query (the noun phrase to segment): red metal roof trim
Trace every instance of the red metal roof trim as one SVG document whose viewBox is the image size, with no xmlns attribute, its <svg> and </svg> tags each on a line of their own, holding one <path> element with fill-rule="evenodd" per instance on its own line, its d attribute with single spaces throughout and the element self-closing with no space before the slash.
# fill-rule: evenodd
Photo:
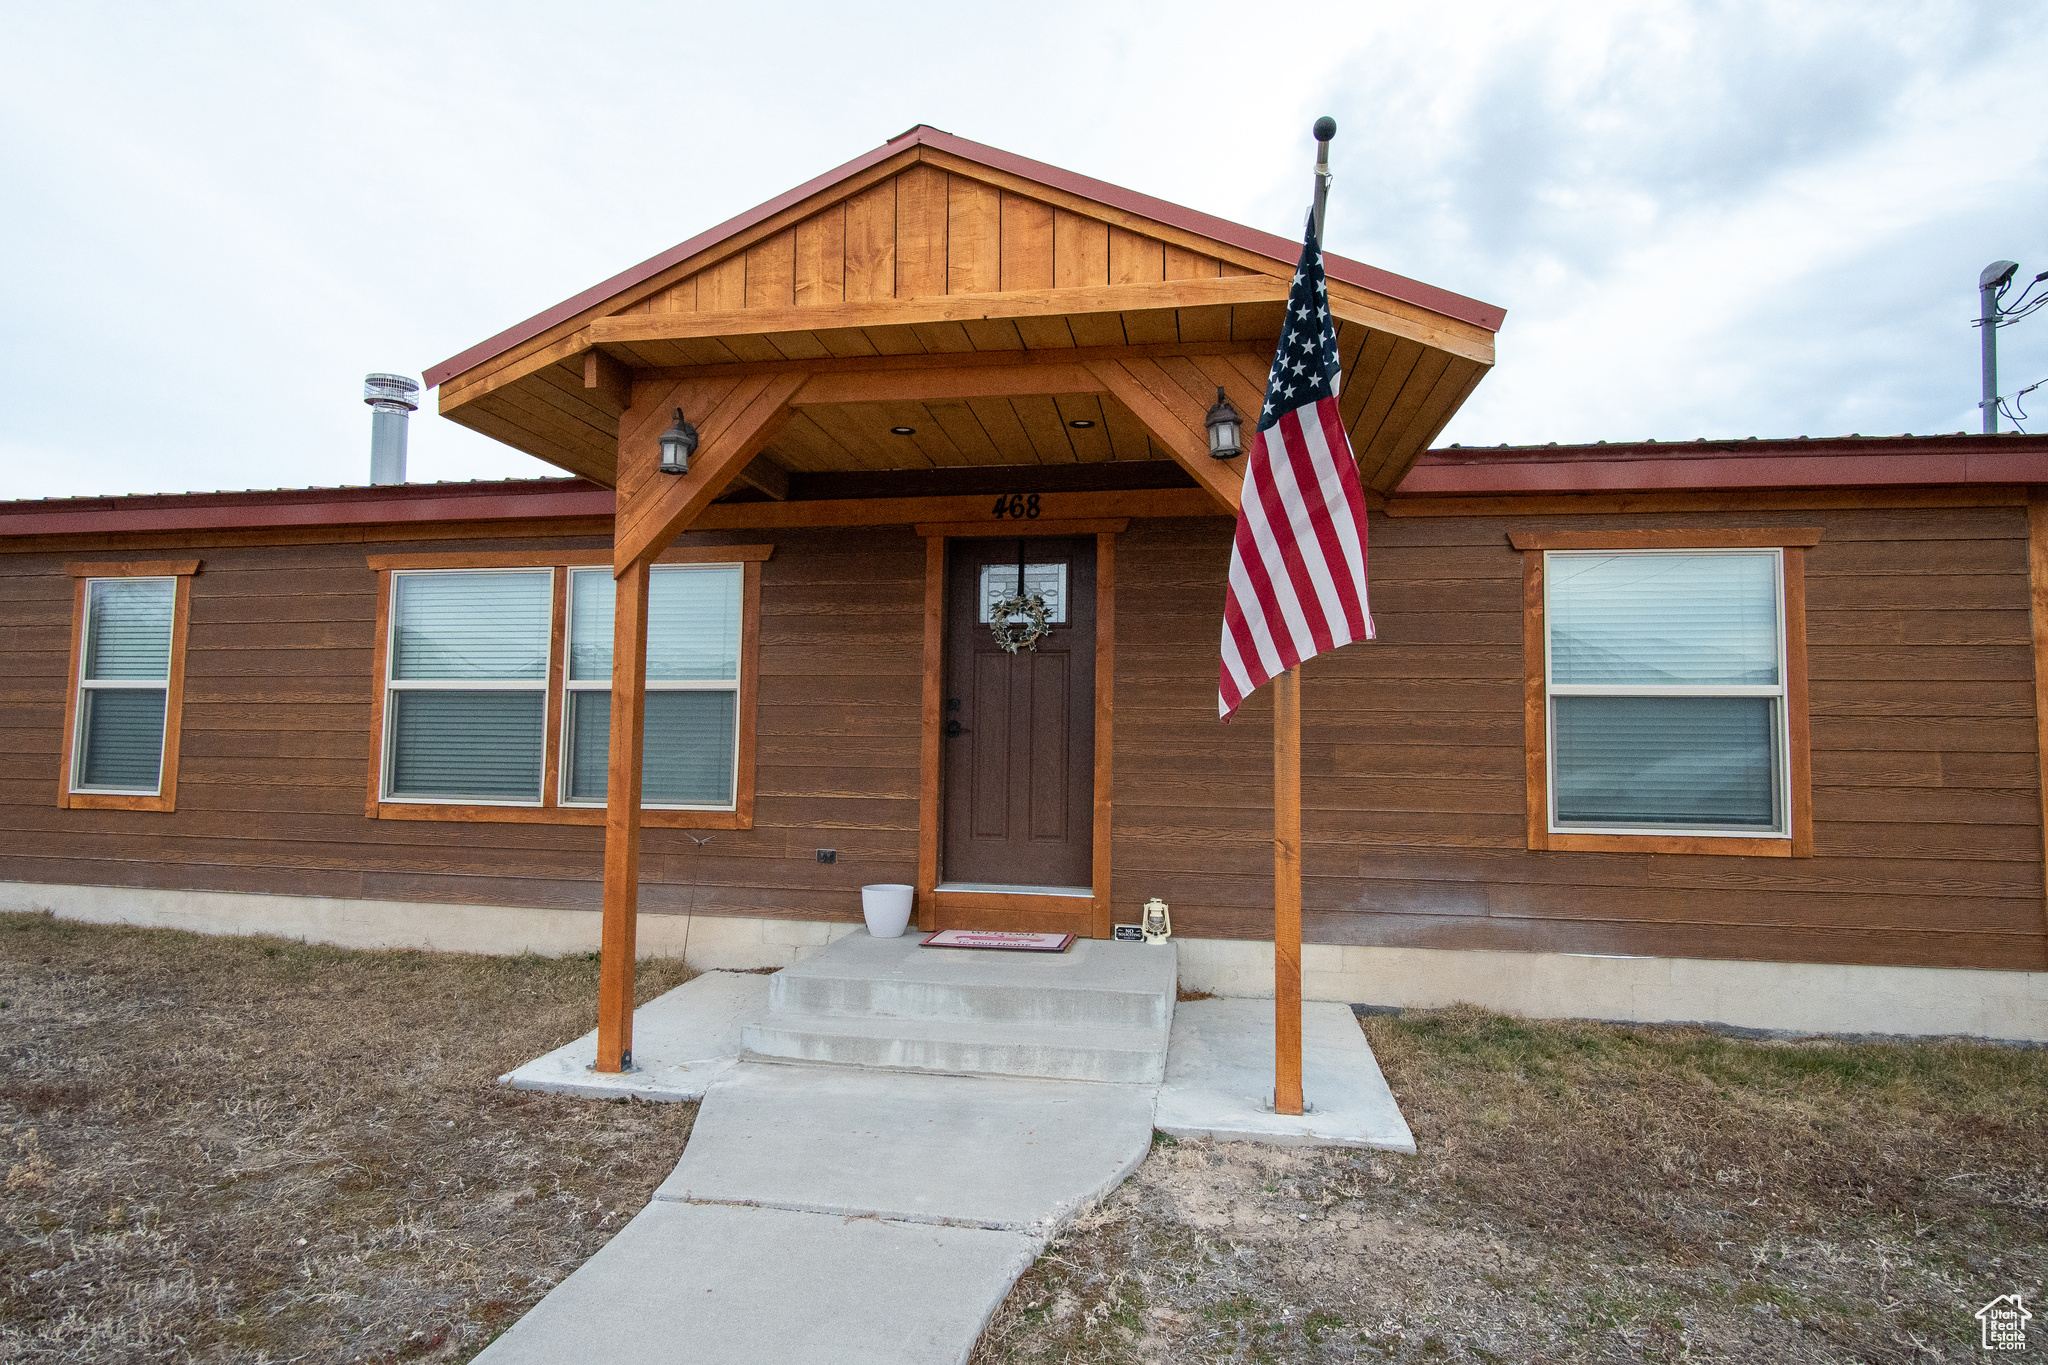
<svg viewBox="0 0 2048 1365">
<path fill-rule="evenodd" d="M 613 516 L 615 504 L 613 491 L 580 479 L 502 480 L 475 484 L 432 484 L 222 493 L 174 494 L 0 502 L 0 550 L 6 537 L 127 532 L 475 521 Z"/>
<path fill-rule="evenodd" d="M 975 162 L 1258 253 L 1291 268 L 1299 255 L 1299 243 L 920 125 L 876 149 L 691 238 L 428 369 L 422 378 L 429 389 L 530 339 L 641 282 L 913 146 L 928 146 Z M 1503 325 L 1505 309 L 1333 254 L 1326 254 L 1325 269 L 1330 276 L 1495 332 Z"/>
<path fill-rule="evenodd" d="M 1793 487 L 2006 484 L 2048 482 L 2048 435 L 2009 434 L 1671 442 L 1520 447 L 1457 447 L 1427 451 L 1396 490 L 1395 497 Z"/>
</svg>

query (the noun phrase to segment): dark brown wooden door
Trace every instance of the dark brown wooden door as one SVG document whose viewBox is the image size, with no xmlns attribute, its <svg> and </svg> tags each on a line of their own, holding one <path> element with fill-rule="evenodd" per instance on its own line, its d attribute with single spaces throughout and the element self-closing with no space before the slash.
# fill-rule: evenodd
<svg viewBox="0 0 2048 1365">
<path fill-rule="evenodd" d="M 943 882 L 1091 887 L 1095 614 L 1095 546 L 1092 538 L 1022 540 L 1028 583 L 1050 583 L 1064 570 L 1064 616 L 1034 648 L 1005 653 L 982 618 L 982 592 L 990 585 L 1014 588 L 1020 554 L 1017 540 L 954 540 L 949 545 L 946 638 L 946 687 L 940 722 L 945 733 L 944 830 L 941 871 Z"/>
</svg>

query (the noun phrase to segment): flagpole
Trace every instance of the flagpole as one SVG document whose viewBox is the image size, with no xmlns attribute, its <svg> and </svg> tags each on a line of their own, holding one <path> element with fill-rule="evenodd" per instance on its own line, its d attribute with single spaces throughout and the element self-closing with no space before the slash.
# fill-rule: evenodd
<svg viewBox="0 0 2048 1365">
<path fill-rule="evenodd" d="M 1313 206 L 1313 220 L 1319 249 L 1322 249 L 1328 190 L 1331 179 L 1328 160 L 1329 144 L 1336 131 L 1335 119 L 1324 115 L 1316 121 L 1313 130 L 1318 146 Z"/>
<path fill-rule="evenodd" d="M 1300 692 L 1298 667 L 1285 670 L 1273 679 L 1274 721 L 1275 1050 L 1274 1113 L 1299 1116 L 1305 1110 L 1302 1085 Z"/>
<path fill-rule="evenodd" d="M 1301 922 L 1301 724 L 1299 667 L 1287 669 L 1274 679 L 1274 750 L 1275 1024 L 1275 1114 L 1300 1115 L 1304 1112 L 1302 1073 Z M 1317 244 L 1321 250 L 1330 178 L 1328 151 L 1336 130 L 1335 120 L 1325 115 L 1312 128 L 1318 145 L 1312 217 Z"/>
</svg>

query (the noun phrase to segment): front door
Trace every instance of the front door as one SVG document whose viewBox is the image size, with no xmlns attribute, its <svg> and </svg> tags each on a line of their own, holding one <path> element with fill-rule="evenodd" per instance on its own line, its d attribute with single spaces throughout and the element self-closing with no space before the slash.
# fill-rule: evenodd
<svg viewBox="0 0 2048 1365">
<path fill-rule="evenodd" d="M 1095 621 L 1095 545 L 1093 537 L 953 540 L 949 545 L 944 703 L 944 833 L 941 852 L 941 882 L 1018 887 L 1091 888 L 1092 838 Z M 991 632 L 989 604 L 1016 591 L 1021 552 L 1026 589 L 1047 599 L 1051 629 L 1032 646 L 1008 653 Z"/>
</svg>

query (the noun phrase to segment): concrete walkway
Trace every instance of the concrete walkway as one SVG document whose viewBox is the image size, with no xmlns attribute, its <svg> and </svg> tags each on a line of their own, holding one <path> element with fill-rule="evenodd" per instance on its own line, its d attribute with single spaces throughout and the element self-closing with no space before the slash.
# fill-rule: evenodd
<svg viewBox="0 0 2048 1365">
<path fill-rule="evenodd" d="M 1118 1184 L 1145 1158 L 1151 1137 L 1152 1095 L 1145 1087 L 1002 1078 L 935 1076 L 742 1062 L 710 1087 L 682 1161 L 643 1212 L 477 1359 L 490 1365 L 547 1365 L 583 1359 L 621 1365 L 663 1362 L 964 1362 L 989 1317 L 1061 1222 Z"/>
<path fill-rule="evenodd" d="M 773 977 L 709 972 L 636 1011 L 636 1074 L 618 1078 L 593 1074 L 594 1033 L 506 1075 L 508 1085 L 582 1095 L 704 1100 L 682 1159 L 643 1212 L 476 1359 L 488 1365 L 824 1362 L 961 1365 L 1002 1299 L 1060 1226 L 1120 1184 L 1147 1155 L 1155 1125 L 1176 1135 L 1413 1149 L 1413 1140 L 1348 1007 L 1311 1005 L 1305 1013 L 1305 1082 L 1313 1112 L 1295 1119 L 1271 1115 L 1272 1002 L 1252 1000 L 1175 1001 L 1174 949 L 1087 941 L 1056 957 L 917 949 L 915 938 L 877 940 L 855 933 Z"/>
<path fill-rule="evenodd" d="M 752 988 L 732 981 L 706 986 L 662 1013 L 669 1025 L 691 1016 L 729 1040 L 736 1022 L 746 1046 L 899 1058 L 918 1070 L 797 1061 L 759 1052 L 720 1062 L 704 1040 L 667 1036 L 643 1056 L 663 1066 L 672 1089 L 714 1072 L 682 1160 L 643 1212 L 479 1357 L 487 1365 L 544 1365 L 588 1359 L 611 1365 L 730 1362 L 956 1365 L 966 1360 L 988 1319 L 1059 1226 L 1123 1181 L 1148 1154 L 1175 990 L 1172 951 L 1090 943 L 1056 961 L 1027 960 L 1004 972 L 986 954 L 917 950 L 914 940 L 878 941 L 854 934 L 782 977 L 754 1023 L 733 1012 Z M 506 1077 L 508 1083 L 580 1093 L 618 1093 L 581 1071 L 580 1041 Z M 1154 1084 L 987 1073 L 995 1065 L 1054 1066 L 1067 1075 L 1136 1069 Z M 1131 1016 L 1112 1043 L 1098 1037 L 1104 1011 Z M 936 1063 L 985 1074 L 945 1074 L 926 1069 Z M 1134 1064 L 1144 1034 L 1156 1056 Z"/>
</svg>

